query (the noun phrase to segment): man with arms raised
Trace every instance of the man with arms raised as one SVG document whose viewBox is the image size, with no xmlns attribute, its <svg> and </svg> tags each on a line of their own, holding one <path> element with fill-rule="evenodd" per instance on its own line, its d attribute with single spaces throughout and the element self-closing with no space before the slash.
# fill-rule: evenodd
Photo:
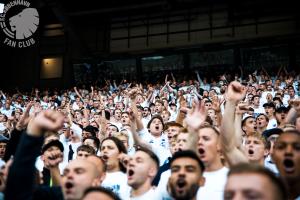
<svg viewBox="0 0 300 200">
<path fill-rule="evenodd" d="M 245 96 L 246 92 L 246 88 L 236 81 L 231 83 L 228 87 L 227 93 L 226 95 L 227 99 L 224 113 L 225 117 L 223 119 L 221 127 L 221 137 L 222 149 L 225 156 L 230 166 L 243 162 L 251 162 L 258 163 L 262 165 L 264 164 L 264 159 L 268 154 L 268 147 L 267 143 L 263 137 L 259 133 L 255 132 L 248 133 L 245 137 L 245 146 L 242 145 L 242 138 L 240 121 L 235 114 L 237 112 L 242 112 L 247 109 L 247 106 L 243 104 L 238 104 Z"/>
<path fill-rule="evenodd" d="M 64 118 L 61 113 L 51 110 L 41 112 L 29 122 L 26 133 L 23 134 L 20 143 L 16 152 L 12 166 L 11 166 L 7 181 L 7 185 L 5 193 L 5 199 L 12 200 L 40 199 L 47 200 L 63 200 L 61 199 L 70 200 L 78 200 L 82 198 L 85 189 L 91 186 L 100 185 L 103 174 L 100 173 L 94 163 L 87 160 L 75 160 L 69 163 L 64 170 L 64 176 L 62 179 L 62 187 L 43 187 L 35 186 L 34 183 L 35 176 L 34 175 L 35 171 L 34 166 L 36 158 L 39 155 L 41 147 L 43 143 L 43 136 L 46 131 L 58 131 L 63 126 Z M 52 158 L 53 162 L 61 158 L 54 154 Z"/>
</svg>

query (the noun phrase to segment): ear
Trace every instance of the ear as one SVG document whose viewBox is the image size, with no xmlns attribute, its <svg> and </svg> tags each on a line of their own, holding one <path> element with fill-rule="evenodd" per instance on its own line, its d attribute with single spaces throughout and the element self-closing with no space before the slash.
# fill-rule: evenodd
<svg viewBox="0 0 300 200">
<path fill-rule="evenodd" d="M 154 179 L 155 175 L 156 177 L 157 171 L 156 167 L 150 167 L 149 171 L 148 172 L 149 177 L 153 177 Z"/>
<path fill-rule="evenodd" d="M 94 179 L 93 180 L 91 186 L 96 187 L 100 186 L 101 182 L 102 184 L 101 177 L 99 177 Z"/>
<path fill-rule="evenodd" d="M 218 137 L 217 146 L 217 151 L 218 153 L 222 153 L 222 147 L 221 144 L 222 146 L 221 142 L 220 137 Z"/>
<path fill-rule="evenodd" d="M 40 155 L 42 156 L 40 157 L 43 162 L 45 162 L 45 156 L 44 155 Z"/>
<path fill-rule="evenodd" d="M 201 176 L 198 183 L 199 184 L 199 188 L 200 187 L 204 186 L 206 179 L 205 181 L 205 176 L 204 178 L 201 174 Z"/>
<path fill-rule="evenodd" d="M 245 128 L 246 127 L 242 126 L 242 129 L 245 133 Z"/>
<path fill-rule="evenodd" d="M 268 156 L 270 152 L 268 148 L 267 150 L 265 147 L 264 152 L 264 157 L 267 157 Z"/>
<path fill-rule="evenodd" d="M 100 184 L 102 184 L 102 183 L 106 177 L 106 172 L 103 172 L 102 176 L 100 178 Z"/>
</svg>

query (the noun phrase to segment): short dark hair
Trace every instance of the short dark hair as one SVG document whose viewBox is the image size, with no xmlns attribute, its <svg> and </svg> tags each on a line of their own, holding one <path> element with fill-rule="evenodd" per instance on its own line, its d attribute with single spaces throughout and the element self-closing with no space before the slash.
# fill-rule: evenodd
<svg viewBox="0 0 300 200">
<path fill-rule="evenodd" d="M 181 128 L 184 127 L 182 125 L 174 121 L 169 121 L 171 122 L 167 122 L 165 125 L 164 130 L 167 130 L 169 127 L 174 126 Z"/>
<path fill-rule="evenodd" d="M 94 143 L 98 151 L 100 144 L 100 140 L 96 137 L 92 136 L 90 137 L 84 138 L 83 143 L 86 139 L 90 139 L 93 140 Z"/>
<path fill-rule="evenodd" d="M 89 125 L 87 126 L 81 130 L 88 132 L 92 134 L 92 136 L 94 136 L 95 137 L 97 132 L 99 131 L 98 128 L 97 128 L 93 126 Z"/>
<path fill-rule="evenodd" d="M 163 120 L 161 116 L 157 114 L 157 115 L 152 116 L 152 117 L 148 123 L 147 126 L 147 128 L 150 128 L 150 125 L 155 118 L 159 119 L 161 122 L 163 126 L 163 130 L 164 128 L 164 124 Z"/>
<path fill-rule="evenodd" d="M 92 192 L 97 192 L 106 194 L 108 196 L 114 200 L 120 200 L 122 199 L 111 190 L 100 186 L 101 187 L 90 187 L 85 190 L 83 197 Z"/>
<path fill-rule="evenodd" d="M 182 151 L 177 151 L 172 157 L 170 161 L 170 166 L 171 166 L 173 162 L 177 159 L 182 158 L 190 158 L 197 161 L 202 172 L 204 172 L 205 168 L 204 164 L 203 163 L 194 151 L 190 150 L 186 150 Z"/>
<path fill-rule="evenodd" d="M 256 119 L 252 116 L 248 116 L 246 117 L 242 120 L 241 127 L 245 126 L 246 121 L 250 118 L 253 118 L 254 120 Z"/>
<path fill-rule="evenodd" d="M 263 113 L 261 113 L 257 115 L 256 119 L 260 116 L 264 116 L 267 122 L 269 122 L 269 119 L 267 115 Z"/>
<path fill-rule="evenodd" d="M 137 146 L 136 151 L 137 153 L 137 151 L 141 151 L 145 153 L 155 162 L 157 169 L 158 170 L 160 165 L 159 164 L 159 159 L 155 153 L 151 150 L 148 148 L 140 146 Z"/>
<path fill-rule="evenodd" d="M 285 185 L 281 179 L 277 177 L 269 170 L 268 169 L 257 164 L 249 163 L 240 163 L 242 164 L 238 164 L 230 168 L 230 170 L 228 173 L 228 177 L 232 175 L 237 174 L 254 173 L 262 175 L 268 178 L 274 187 L 277 194 L 278 199 L 283 200 L 288 199 L 288 197 Z"/>
<path fill-rule="evenodd" d="M 88 145 L 84 145 L 84 144 L 80 146 L 77 148 L 77 153 L 80 151 L 84 151 L 89 153 L 95 155 L 96 153 L 94 148 Z"/>
<path fill-rule="evenodd" d="M 119 132 L 119 128 L 115 125 L 111 123 L 109 123 L 109 126 L 112 126 L 116 128 L 117 130 L 117 132 Z"/>
</svg>

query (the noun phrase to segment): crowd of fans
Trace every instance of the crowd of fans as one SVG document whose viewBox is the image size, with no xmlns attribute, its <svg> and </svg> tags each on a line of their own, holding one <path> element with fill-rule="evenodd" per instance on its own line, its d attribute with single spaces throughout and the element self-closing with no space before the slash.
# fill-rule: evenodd
<svg viewBox="0 0 300 200">
<path fill-rule="evenodd" d="M 299 75 L 285 73 L 282 66 L 276 76 L 269 76 L 265 70 L 258 71 L 242 77 L 225 74 L 210 82 L 208 77 L 203 77 L 196 71 L 193 78 L 177 82 L 178 74 L 167 74 L 163 83 L 146 84 L 132 83 L 125 80 L 118 84 L 112 80 L 101 86 L 94 85 L 89 88 L 84 87 L 65 90 L 34 90 L 30 93 L 12 92 L 1 91 L 0 112 L 0 184 L 1 198 L 9 200 L 42 199 L 89 200 L 94 199 L 153 200 L 226 199 L 258 199 L 273 200 L 300 199 L 300 118 Z"/>
</svg>

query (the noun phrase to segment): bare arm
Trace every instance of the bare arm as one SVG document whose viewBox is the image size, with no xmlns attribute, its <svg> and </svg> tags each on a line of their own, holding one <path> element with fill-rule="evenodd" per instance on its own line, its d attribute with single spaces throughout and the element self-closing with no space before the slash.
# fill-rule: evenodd
<svg viewBox="0 0 300 200">
<path fill-rule="evenodd" d="M 176 82 L 176 80 L 172 72 L 171 71 L 171 75 L 173 82 Z"/>
<path fill-rule="evenodd" d="M 137 92 L 134 88 L 133 91 L 132 89 L 130 93 L 131 103 L 131 107 L 135 117 L 136 127 L 138 128 L 135 130 L 139 131 L 143 130 L 144 127 L 143 126 L 142 120 L 137 116 L 138 111 L 136 103 L 136 92 Z"/>
<path fill-rule="evenodd" d="M 181 109 L 185 107 L 187 107 L 186 102 L 183 96 L 181 96 L 180 99 L 180 105 L 179 112 L 176 119 L 176 122 L 180 124 L 183 124 L 183 121 L 185 117 L 185 113 L 184 112 L 183 113 Z"/>
<path fill-rule="evenodd" d="M 194 150 L 194 152 L 197 148 L 197 144 L 199 139 L 198 132 L 199 129 L 202 124 L 204 123 L 207 116 L 207 114 L 205 110 L 204 101 L 200 101 L 202 102 L 196 102 L 195 108 L 194 109 L 189 111 L 185 119 L 185 122 L 187 126 L 187 128 L 189 132 L 188 145 L 189 149 Z"/>
<path fill-rule="evenodd" d="M 74 87 L 74 90 L 78 97 L 83 101 L 83 98 L 77 89 L 77 87 Z"/>
<path fill-rule="evenodd" d="M 132 112 L 130 116 L 131 122 L 131 130 L 133 138 L 135 145 L 136 146 L 140 146 L 145 147 L 149 149 L 153 149 L 152 148 L 148 143 L 144 142 L 138 134 L 136 130 L 137 130 L 136 122 L 136 118 L 137 116 L 133 113 Z"/>
<path fill-rule="evenodd" d="M 221 124 L 221 141 L 223 152 L 230 166 L 232 166 L 238 163 L 244 162 L 248 162 L 248 160 L 244 153 L 239 149 L 238 150 L 237 145 L 235 133 L 235 108 L 238 102 L 244 98 L 246 93 L 246 88 L 245 88 L 239 83 L 235 81 L 228 86 L 228 90 L 226 94 L 227 100 L 225 107 L 224 116 L 223 120 Z"/>
<path fill-rule="evenodd" d="M 300 99 L 290 100 L 290 105 L 292 105 L 292 107 L 289 111 L 287 115 L 285 120 L 285 124 L 295 124 L 297 116 L 298 117 L 300 113 Z"/>
</svg>

